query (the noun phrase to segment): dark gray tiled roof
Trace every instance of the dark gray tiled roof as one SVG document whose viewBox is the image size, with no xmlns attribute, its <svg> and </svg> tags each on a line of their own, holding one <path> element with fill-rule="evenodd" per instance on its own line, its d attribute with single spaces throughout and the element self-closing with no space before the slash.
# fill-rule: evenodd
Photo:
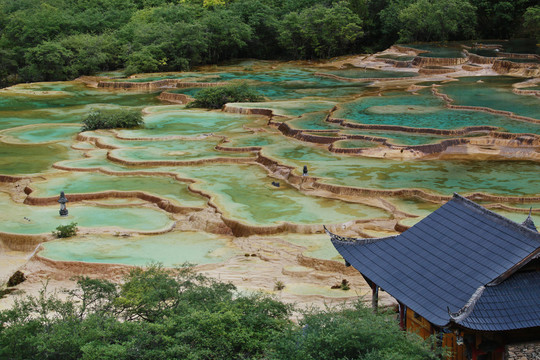
<svg viewBox="0 0 540 360">
<path fill-rule="evenodd" d="M 497 286 L 487 286 L 481 296 L 474 305 L 473 310 L 461 321 L 456 322 L 465 327 L 477 330 L 494 331 L 510 330 L 540 326 L 540 272 L 527 272 L 525 273 L 517 273 L 512 276 Z"/>
<path fill-rule="evenodd" d="M 456 312 L 464 307 L 478 288 L 491 282 L 515 266 L 532 253 L 540 251 L 540 234 L 490 211 L 456 194 L 453 199 L 400 235 L 373 241 L 344 241 L 332 236 L 332 243 L 347 262 L 394 297 L 435 325 L 444 326 L 451 320 L 448 311 Z"/>
</svg>

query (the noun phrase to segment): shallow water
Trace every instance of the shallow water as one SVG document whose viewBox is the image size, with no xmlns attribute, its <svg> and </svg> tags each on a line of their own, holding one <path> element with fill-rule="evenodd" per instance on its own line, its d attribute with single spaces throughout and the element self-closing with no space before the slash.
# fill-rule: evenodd
<svg viewBox="0 0 540 360">
<path fill-rule="evenodd" d="M 70 142 L 81 129 L 80 125 L 65 125 L 61 126 L 44 124 L 45 125 L 39 125 L 20 127 L 8 130 L 1 133 L 4 142 L 12 142 L 12 141 L 24 143 L 31 143 L 38 144 L 36 143 L 57 142 L 63 141 Z"/>
<path fill-rule="evenodd" d="M 412 226 L 439 208 L 442 204 L 436 204 L 423 202 L 416 199 L 397 199 L 387 198 L 385 199 L 397 207 L 397 209 L 412 215 L 416 215 L 416 217 L 407 218 L 399 221 L 402 224 L 408 226 Z M 509 211 L 498 208 L 490 208 L 490 210 L 515 222 L 521 224 L 527 218 L 528 214 L 526 213 Z M 513 207 L 522 208 L 539 208 L 540 204 L 536 203 L 532 203 L 518 204 L 514 203 L 509 205 Z M 533 219 L 535 219 L 537 215 L 533 215 Z M 482 204 L 483 206 L 490 203 Z"/>
<path fill-rule="evenodd" d="M 415 44 L 404 44 L 404 46 L 420 50 L 424 50 L 428 52 L 419 53 L 419 56 L 426 57 L 451 58 L 461 58 L 465 57 L 463 50 L 459 43 L 448 42 L 443 44 L 441 43 Z"/>
<path fill-rule="evenodd" d="M 322 178 L 322 182 L 339 185 L 375 189 L 389 189 L 416 188 L 451 196 L 455 191 L 461 194 L 467 194 L 475 192 L 485 192 L 491 194 L 523 196 L 530 196 L 536 194 L 540 191 L 537 181 L 540 170 L 540 164 L 532 161 L 492 160 L 395 160 L 331 155 L 322 148 L 291 144 L 287 147 L 274 148 L 268 155 L 288 165 L 294 166 L 300 175 L 303 166 L 308 165 L 310 175 Z"/>
<path fill-rule="evenodd" d="M 124 149 L 113 150 L 109 153 L 116 157 L 130 161 L 159 161 L 163 160 L 174 161 L 183 161 L 231 157 L 229 158 L 247 157 L 252 155 L 248 153 L 226 152 L 219 151 L 214 149 L 219 141 L 213 138 L 211 141 L 198 140 L 188 141 L 190 140 L 176 141 L 155 141 L 151 142 L 139 141 L 133 141 L 132 145 L 125 141 L 122 145 L 131 147 Z M 118 141 L 114 145 L 121 145 Z"/>
<path fill-rule="evenodd" d="M 481 126 L 485 125 L 497 127 L 503 131 L 515 133 L 531 133 L 540 134 L 540 125 L 512 119 L 508 117 L 483 112 L 462 110 L 456 110 L 445 108 L 444 103 L 426 90 L 417 95 L 402 93 L 371 97 L 364 97 L 354 101 L 340 105 L 339 110 L 334 113 L 335 117 L 347 119 L 351 121 L 363 124 L 372 124 L 397 125 L 417 128 L 458 129 L 470 126 Z M 495 104 L 496 100 L 487 102 L 480 94 L 472 95 L 459 86 L 452 87 L 445 85 L 441 91 L 456 99 L 456 105 L 463 105 L 490 106 L 495 109 L 511 111 L 501 104 Z M 540 101 L 523 96 L 512 94 L 510 88 L 508 91 L 516 101 L 522 104 L 535 103 L 540 111 Z M 522 110 L 518 114 L 528 116 L 533 115 L 534 109 L 526 110 L 522 107 L 512 103 L 512 110 Z M 471 84 L 471 91 L 489 92 L 490 91 Z M 466 99 L 461 102 L 460 99 Z"/>
<path fill-rule="evenodd" d="M 427 135 L 411 133 L 407 133 L 395 131 L 378 131 L 346 130 L 341 133 L 347 134 L 362 135 L 376 137 L 386 138 L 391 143 L 397 145 L 413 145 L 434 144 L 446 139 L 455 138 L 455 136 L 447 136 Z"/>
<path fill-rule="evenodd" d="M 135 107 L 143 105 L 161 104 L 156 97 L 157 93 L 141 92 L 128 92 L 89 88 L 79 83 L 71 82 L 59 83 L 65 93 L 52 96 L 48 95 L 32 94 L 18 92 L 19 88 L 26 90 L 38 91 L 42 91 L 58 83 L 41 83 L 31 84 L 31 88 L 26 84 L 22 84 L 0 91 L 0 112 L 7 111 L 25 111 L 37 109 L 57 109 L 90 104 L 104 104 Z"/>
<path fill-rule="evenodd" d="M 72 159 L 79 156 L 62 144 L 36 144 L 30 145 L 24 144 L 9 144 L 0 142 L 0 174 L 15 175 L 32 174 L 50 171 L 53 164 L 62 160 Z"/>
<path fill-rule="evenodd" d="M 348 68 L 350 69 L 330 70 L 324 70 L 320 72 L 326 73 L 343 77 L 348 78 L 362 79 L 363 78 L 402 78 L 418 76 L 418 72 L 402 71 L 385 71 L 370 69 Z"/>
<path fill-rule="evenodd" d="M 222 262 L 233 256 L 238 255 L 240 251 L 232 246 L 227 239 L 222 236 L 197 232 L 182 232 L 176 231 L 170 233 L 152 236 L 142 236 L 122 237 L 107 235 L 86 235 L 68 239 L 61 239 L 44 243 L 40 256 L 60 261 L 78 261 L 104 263 L 111 263 L 140 266 L 144 266 L 157 261 L 167 267 L 174 267 L 181 266 L 185 263 L 200 264 L 205 264 Z"/>
<path fill-rule="evenodd" d="M 35 175 L 31 185 L 34 197 L 57 196 L 61 190 L 68 194 L 109 191 L 142 191 L 159 196 L 179 206 L 207 207 L 207 199 L 190 191 L 186 183 L 155 173 L 166 172 L 194 181 L 190 186 L 207 194 L 224 217 L 253 226 L 274 226 L 285 222 L 310 225 L 337 224 L 355 220 L 390 219 L 391 213 L 376 207 L 308 195 L 272 176 L 257 163 L 189 165 L 182 162 L 220 157 L 245 161 L 255 153 L 215 150 L 216 145 L 232 148 L 259 146 L 263 155 L 294 168 L 294 173 L 301 174 L 303 165 L 308 165 L 309 174 L 328 184 L 374 189 L 415 188 L 438 194 L 485 192 L 489 194 L 516 196 L 538 196 L 540 165 L 534 161 L 426 160 L 392 160 L 339 155 L 328 151 L 328 144 L 317 145 L 286 137 L 274 126 L 268 126 L 268 117 L 192 109 L 179 105 L 164 105 L 156 99 L 157 93 L 92 89 L 73 82 L 20 84 L 0 92 L 0 156 L 0 175 Z M 500 131 L 540 134 L 540 125 L 482 112 L 451 110 L 427 88 L 414 94 L 397 88 L 372 97 L 379 89 L 363 83 L 353 83 L 315 76 L 317 71 L 347 77 L 403 77 L 412 75 L 405 72 L 387 72 L 354 68 L 334 69 L 249 60 L 217 68 L 206 67 L 194 72 L 174 74 L 148 74 L 128 81 L 148 81 L 181 76 L 190 81 L 246 81 L 267 97 L 265 102 L 229 104 L 230 107 L 273 109 L 274 120 L 319 136 L 333 137 L 348 134 L 382 137 L 397 145 L 432 144 L 451 137 L 388 131 L 374 131 L 345 128 L 325 121 L 335 105 L 340 108 L 331 115 L 359 123 L 449 129 L 486 125 L 498 127 Z M 168 234 L 124 238 L 105 235 L 86 236 L 46 244 L 44 254 L 54 259 L 144 265 L 151 261 L 159 261 L 170 267 L 187 261 L 204 264 L 225 261 L 238 253 L 227 238 L 204 233 L 174 231 Z M 75 221 L 82 227 L 118 227 L 114 230 L 153 231 L 171 226 L 172 221 L 165 212 L 144 206 L 140 199 L 110 198 L 79 204 L 68 203 L 70 214 L 67 218 L 58 217 L 58 206 L 30 206 L 12 202 L 5 193 L 0 193 L 0 203 L 13 210 L 0 214 L 0 231 L 25 234 L 48 233 L 59 225 Z M 538 97 L 513 95 L 511 85 L 524 79 L 497 76 L 464 78 L 441 85 L 439 90 L 453 98 L 458 105 L 486 106 L 538 118 L 540 103 Z M 93 108 L 119 109 L 124 107 L 144 110 L 145 128 L 108 132 L 86 132 L 88 136 L 99 138 L 98 144 L 74 140 L 81 121 Z M 329 260 L 340 260 L 325 234 L 307 235 L 289 234 L 280 237 L 288 243 L 305 247 L 302 255 Z M 403 225 L 412 225 L 440 206 L 420 200 L 387 198 L 397 209 L 418 217 L 399 220 Z M 339 290 L 299 283 L 285 291 L 334 297 L 347 296 Z M 349 148 L 379 146 L 379 143 L 360 140 L 336 141 L 335 146 Z M 454 56 L 459 49 L 453 46 L 442 48 L 430 45 L 431 56 Z M 521 223 L 527 214 L 502 210 L 502 214 Z M 136 165 L 123 165 L 107 158 L 107 154 L 131 162 L 141 162 Z M 176 160 L 179 166 L 162 166 L 151 161 Z M 367 229 L 370 236 L 384 236 L 389 232 Z M 74 168 L 72 172 L 55 170 L 53 164 Z M 200 88 L 174 90 L 194 95 Z M 117 176 L 100 173 L 99 169 L 126 174 Z M 505 204 L 522 208 L 539 204 Z M 97 148 L 103 145 L 114 146 L 115 150 Z M 130 175 L 130 171 L 145 172 L 141 175 Z M 280 182 L 280 188 L 271 185 L 272 181 Z"/>
<path fill-rule="evenodd" d="M 149 137 L 186 136 L 195 136 L 219 132 L 236 131 L 241 131 L 243 125 L 249 126 L 265 120 L 258 116 L 247 116 L 214 111 L 186 110 L 177 107 L 168 112 L 166 108 L 159 111 L 155 110 L 144 117 L 145 125 L 145 129 L 125 130 L 119 130 L 119 135 L 126 138 Z"/>
<path fill-rule="evenodd" d="M 296 245 L 303 246 L 306 250 L 301 253 L 305 256 L 327 260 L 333 260 L 343 262 L 342 258 L 334 247 L 331 242 L 328 241 L 328 234 L 314 234 L 310 235 L 296 234 L 288 234 L 280 237 L 286 241 Z"/>
<path fill-rule="evenodd" d="M 60 225 L 66 225 L 75 221 L 79 226 L 92 228 L 103 227 L 109 227 L 119 230 L 149 231 L 163 229 L 173 224 L 165 212 L 148 208 L 122 207 L 109 208 L 100 206 L 76 204 L 67 204 L 69 215 L 62 218 L 59 214 L 59 206 L 34 206 L 24 205 L 12 202 L 7 194 L 0 192 L 0 203 L 3 209 L 10 209 L 0 213 L 0 232 L 23 234 L 34 234 L 49 233 L 54 230 Z"/>
<path fill-rule="evenodd" d="M 509 111 L 519 115 L 540 119 L 540 101 L 533 96 L 525 96 L 512 93 L 512 84 L 522 82 L 524 79 L 504 76 L 497 77 L 471 77 L 461 78 L 456 82 L 451 82 L 443 85 L 440 90 L 454 99 L 456 105 L 479 106 L 487 107 L 498 110 Z M 538 127 L 530 127 L 535 130 L 534 133 L 538 134 Z M 508 130 L 512 132 L 516 131 Z"/>
<path fill-rule="evenodd" d="M 336 104 L 335 102 L 320 100 L 305 100 L 301 101 L 296 100 L 292 101 L 270 101 L 262 103 L 232 103 L 230 106 L 244 108 L 256 108 L 269 109 L 273 110 L 274 114 L 279 115 L 300 116 L 306 113 L 325 111 L 331 110 Z"/>
<path fill-rule="evenodd" d="M 415 56 L 398 55 L 384 54 L 386 55 L 381 55 L 377 56 L 377 58 L 397 60 L 400 61 L 409 61 L 413 60 Z"/>
<path fill-rule="evenodd" d="M 207 199 L 193 193 L 188 190 L 188 185 L 171 178 L 151 176 L 119 176 L 107 175 L 99 173 L 64 173 L 51 176 L 45 181 L 37 181 L 32 183 L 32 187 L 35 191 L 31 196 L 38 197 L 44 197 L 57 196 L 61 191 L 65 192 L 68 199 L 70 193 L 88 193 L 101 192 L 110 190 L 125 191 L 142 191 L 162 197 L 179 205 L 188 206 L 202 207 L 206 205 Z"/>
<path fill-rule="evenodd" d="M 223 212 L 225 216 L 254 225 L 273 225 L 283 222 L 302 224 L 342 223 L 351 220 L 364 218 L 387 218 L 389 214 L 380 209 L 364 205 L 304 195 L 282 181 L 278 189 L 270 184 L 274 179 L 267 177 L 266 173 L 261 168 L 254 166 L 230 164 L 227 165 L 208 165 L 203 168 L 191 167 L 180 170 L 182 175 L 198 179 L 202 182 L 193 186 L 216 196 L 213 200 Z M 239 184 L 249 184 L 249 186 L 239 186 Z"/>
</svg>

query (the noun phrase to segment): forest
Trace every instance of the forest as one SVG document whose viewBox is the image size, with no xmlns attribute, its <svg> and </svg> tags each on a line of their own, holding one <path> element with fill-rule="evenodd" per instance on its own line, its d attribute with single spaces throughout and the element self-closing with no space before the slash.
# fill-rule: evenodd
<svg viewBox="0 0 540 360">
<path fill-rule="evenodd" d="M 0 0 L 0 87 L 22 82 L 67 80 L 104 71 L 124 69 L 126 75 L 142 72 L 183 71 L 198 65 L 218 63 L 235 58 L 279 59 L 283 60 L 326 59 L 341 55 L 379 51 L 396 42 L 441 41 L 476 39 L 504 39 L 514 37 L 540 36 L 540 7 L 535 0 L 238 0 Z"/>
</svg>

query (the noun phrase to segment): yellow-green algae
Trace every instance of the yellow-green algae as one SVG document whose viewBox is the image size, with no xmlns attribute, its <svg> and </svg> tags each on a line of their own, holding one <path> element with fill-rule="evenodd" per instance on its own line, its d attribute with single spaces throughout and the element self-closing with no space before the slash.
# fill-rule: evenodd
<svg viewBox="0 0 540 360">
<path fill-rule="evenodd" d="M 68 199 L 70 193 L 89 193 L 102 192 L 111 190 L 122 191 L 138 191 L 145 192 L 159 196 L 176 204 L 185 206 L 202 207 L 206 205 L 207 199 L 200 196 L 189 191 L 186 184 L 172 178 L 152 176 L 120 176 L 108 175 L 100 173 L 62 173 L 49 176 L 46 180 L 33 182 L 30 186 L 36 191 L 32 193 L 32 197 L 48 197 L 58 195 L 61 191 L 65 192 Z"/>
<path fill-rule="evenodd" d="M 338 156 L 318 147 L 292 143 L 287 146 L 275 147 L 263 152 L 285 164 L 294 166 L 300 175 L 303 166 L 308 165 L 310 175 L 322 178 L 322 182 L 338 185 L 374 189 L 395 189 L 416 188 L 451 196 L 455 191 L 464 194 L 476 192 L 514 196 L 532 196 L 538 194 L 537 180 L 540 169 L 540 163 L 532 161 L 501 160 L 399 160 L 358 157 Z"/>
<path fill-rule="evenodd" d="M 122 137 L 130 138 L 151 137 L 164 137 L 177 135 L 186 136 L 194 136 L 218 132 L 237 131 L 244 125 L 248 126 L 259 123 L 263 124 L 267 121 L 259 116 L 249 116 L 213 111 L 191 110 L 187 110 L 177 107 L 167 111 L 166 109 L 156 111 L 155 109 L 144 117 L 145 125 L 145 129 L 133 130 L 122 130 L 118 132 Z"/>
<path fill-rule="evenodd" d="M 350 121 L 362 124 L 385 125 L 396 125 L 417 128 L 452 129 L 457 129 L 472 126 L 493 126 L 512 133 L 531 133 L 540 134 L 540 125 L 516 120 L 505 116 L 476 111 L 448 109 L 444 107 L 444 101 L 432 95 L 427 88 L 416 95 L 403 92 L 387 92 L 380 96 L 362 97 L 356 100 L 340 105 L 338 111 L 334 112 L 333 117 L 344 118 Z M 522 105 L 514 104 L 520 108 L 508 107 L 496 104 L 499 95 L 489 102 L 482 100 L 477 101 L 472 99 L 483 99 L 483 93 L 477 96 L 462 96 L 462 88 L 458 86 L 455 93 L 451 91 L 458 85 L 451 83 L 442 89 L 452 97 L 456 97 L 460 94 L 459 99 L 468 99 L 460 102 L 455 105 L 471 105 L 492 107 L 496 109 L 517 111 L 520 115 L 532 116 L 531 111 L 540 106 L 538 103 L 536 107 L 526 107 Z M 536 99 L 520 100 L 521 103 L 531 103 L 540 102 Z M 513 97 L 522 98 L 532 98 L 513 94 L 509 89 Z M 523 109 L 530 109 L 527 111 L 518 111 Z M 476 91 L 474 87 L 471 91 Z"/>
<path fill-rule="evenodd" d="M 376 207 L 305 195 L 282 180 L 271 178 L 261 166 L 254 164 L 220 164 L 189 166 L 122 165 L 107 158 L 107 153 L 127 161 L 200 160 L 218 157 L 243 158 L 254 153 L 228 152 L 214 149 L 219 144 L 225 148 L 260 146 L 263 155 L 295 168 L 294 173 L 300 174 L 304 165 L 308 166 L 310 176 L 316 176 L 324 183 L 372 189 L 418 188 L 438 194 L 483 192 L 511 196 L 538 196 L 537 177 L 539 166 L 535 161 L 431 160 L 394 160 L 344 156 L 330 153 L 325 145 L 312 145 L 286 137 L 267 124 L 268 118 L 216 111 L 186 110 L 184 106 L 173 105 L 163 106 L 156 98 L 157 93 L 92 89 L 75 82 L 20 84 L 0 91 L 0 129 L 5 129 L 0 146 L 0 175 L 45 174 L 44 180 L 34 179 L 32 185 L 37 191 L 30 196 L 57 196 L 59 191 L 84 193 L 111 190 L 148 192 L 184 206 L 205 206 L 207 199 L 189 192 L 185 184 L 169 177 L 129 175 L 130 171 L 144 172 L 154 176 L 156 172 L 169 172 L 196 181 L 191 186 L 211 196 L 213 202 L 226 217 L 255 226 L 292 222 L 298 224 L 341 223 L 356 219 L 388 218 L 390 214 Z M 195 73 L 214 81 L 225 81 L 242 78 L 259 88 L 270 102 L 228 104 L 231 112 L 244 112 L 248 109 L 264 108 L 289 118 L 288 124 L 298 130 L 340 130 L 340 134 L 357 134 L 387 138 L 393 143 L 407 145 L 430 144 L 448 137 L 396 132 L 354 130 L 324 121 L 332 108 L 341 101 L 340 109 L 331 115 L 362 123 L 450 129 L 478 125 L 497 126 L 501 131 L 538 133 L 538 125 L 485 113 L 446 109 L 443 102 L 425 89 L 415 95 L 399 90 L 383 91 L 380 96 L 365 96 L 378 90 L 362 84 L 354 84 L 313 76 L 316 70 L 271 62 L 248 61 L 241 64 Z M 76 221 L 83 227 L 111 227 L 141 231 L 165 228 L 173 223 L 164 212 L 141 206 L 144 201 L 123 199 L 100 199 L 84 205 L 69 203 L 70 216 L 60 219 L 57 206 L 31 206 L 12 203 L 3 195 L 4 208 L 12 209 L 1 224 L 16 233 L 48 233 L 58 225 Z M 507 96 L 514 79 L 494 77 L 465 79 L 444 85 L 439 90 L 456 98 L 457 104 L 487 106 L 534 117 L 538 102 L 535 97 Z M 151 252 L 152 239 L 158 239 L 165 246 L 177 247 L 195 262 L 205 263 L 205 253 L 195 251 L 197 240 L 205 244 L 201 250 L 220 240 L 193 236 L 184 245 L 174 244 L 173 238 L 181 233 L 171 233 L 171 238 L 158 236 L 102 239 L 101 245 L 110 244 L 110 258 L 99 249 L 99 240 L 84 248 L 85 237 L 75 252 L 90 252 L 85 261 L 115 262 L 141 264 L 148 259 L 137 252 Z M 73 141 L 78 124 L 91 109 L 117 109 L 124 107 L 144 110 L 147 128 L 117 131 L 118 136 L 132 140 L 119 139 L 111 132 L 86 133 L 98 137 L 102 144 L 121 148 L 117 150 L 96 150 L 89 142 Z M 336 261 L 336 254 L 325 235 L 303 235 L 289 234 L 284 240 L 305 247 L 303 255 Z M 388 199 L 400 210 L 419 217 L 402 219 L 400 223 L 409 225 L 428 215 L 439 206 L 422 200 Z M 175 265 L 177 261 L 158 252 L 147 258 Z M 521 222 L 528 214 L 501 210 L 502 214 Z M 84 171 L 79 173 L 64 173 L 52 169 L 52 164 Z M 300 283 L 296 292 L 311 294 L 327 290 L 304 288 Z M 97 173 L 97 169 L 124 173 L 128 177 Z M 121 249 L 118 244 L 133 248 L 125 255 L 112 253 Z M 341 141 L 344 146 L 368 145 L 357 141 Z M 365 230 L 370 236 L 383 236 L 386 232 Z M 354 76 L 358 68 L 342 72 Z M 280 188 L 271 185 L 271 181 L 280 181 Z M 509 206 L 527 207 L 521 204 L 504 203 Z M 286 117 L 275 117 L 274 121 L 286 121 Z M 188 89 L 185 93 L 194 93 L 200 89 Z M 477 93 L 485 98 L 467 96 Z M 477 83 L 480 78 L 489 86 Z M 468 93 L 460 96 L 461 87 Z M 321 134 L 335 137 L 336 133 Z"/>
<path fill-rule="evenodd" d="M 80 130 L 80 125 L 64 125 L 60 126 L 51 124 L 40 124 L 38 125 L 33 125 L 18 127 L 0 132 L 3 142 L 28 143 L 36 144 L 40 143 L 55 142 L 70 141 Z"/>
<path fill-rule="evenodd" d="M 313 258 L 343 262 L 342 258 L 334 247 L 331 242 L 328 241 L 328 236 L 325 234 L 312 234 L 308 235 L 302 234 L 289 234 L 279 237 L 290 243 L 304 247 L 306 250 L 301 253 L 304 255 Z"/>
<path fill-rule="evenodd" d="M 226 165 L 207 165 L 203 167 L 193 167 L 180 169 L 182 175 L 202 181 L 193 186 L 213 195 L 213 200 L 226 216 L 253 225 L 269 225 L 286 222 L 305 224 L 340 223 L 352 220 L 360 219 L 386 218 L 390 215 L 381 209 L 361 204 L 344 202 L 337 200 L 304 195 L 282 181 L 279 188 L 270 184 L 274 179 L 269 178 L 261 167 L 232 164 Z M 238 184 L 250 184 L 248 186 Z"/>
<path fill-rule="evenodd" d="M 81 156 L 68 147 L 69 141 L 65 143 L 37 144 L 12 144 L 0 142 L 0 174 L 11 175 L 16 175 L 33 174 L 47 172 L 51 170 L 53 164 L 59 161 L 77 158 Z"/>
<path fill-rule="evenodd" d="M 337 104 L 335 102 L 320 100 L 293 100 L 291 101 L 270 101 L 262 103 L 231 103 L 229 107 L 244 109 L 267 109 L 272 110 L 274 114 L 279 115 L 299 116 L 305 113 L 322 111 L 331 109 Z"/>
<path fill-rule="evenodd" d="M 8 194 L 0 192 L 0 203 L 3 209 L 10 209 L 0 213 L 0 232 L 23 234 L 36 234 L 49 233 L 60 225 L 66 225 L 75 221 L 79 226 L 91 228 L 109 227 L 120 230 L 152 231 L 169 228 L 173 223 L 165 212 L 149 208 L 133 207 L 117 207 L 113 208 L 83 204 L 67 204 L 69 215 L 64 217 L 59 215 L 59 206 L 33 206 L 14 203 L 10 198 Z"/>
<path fill-rule="evenodd" d="M 164 234 L 149 236 L 140 235 L 127 237 L 108 235 L 85 235 L 67 239 L 61 239 L 49 242 L 43 244 L 44 250 L 40 252 L 40 256 L 61 261 L 77 261 L 103 263 L 113 263 L 140 266 L 144 266 L 152 263 L 159 262 L 168 267 L 177 267 L 185 263 L 198 264 L 205 264 L 222 262 L 240 253 L 239 249 L 235 248 L 228 239 L 221 236 L 206 233 L 186 231 L 184 232 L 174 231 Z"/>
</svg>

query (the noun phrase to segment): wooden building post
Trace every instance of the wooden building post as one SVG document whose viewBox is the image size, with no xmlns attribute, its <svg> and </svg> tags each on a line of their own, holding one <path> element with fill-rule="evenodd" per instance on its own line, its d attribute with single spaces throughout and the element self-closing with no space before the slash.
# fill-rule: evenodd
<svg viewBox="0 0 540 360">
<path fill-rule="evenodd" d="M 376 284 L 372 284 L 374 285 L 372 288 L 372 308 L 374 312 L 377 312 L 378 310 L 378 298 L 379 286 L 376 285 Z"/>
</svg>

